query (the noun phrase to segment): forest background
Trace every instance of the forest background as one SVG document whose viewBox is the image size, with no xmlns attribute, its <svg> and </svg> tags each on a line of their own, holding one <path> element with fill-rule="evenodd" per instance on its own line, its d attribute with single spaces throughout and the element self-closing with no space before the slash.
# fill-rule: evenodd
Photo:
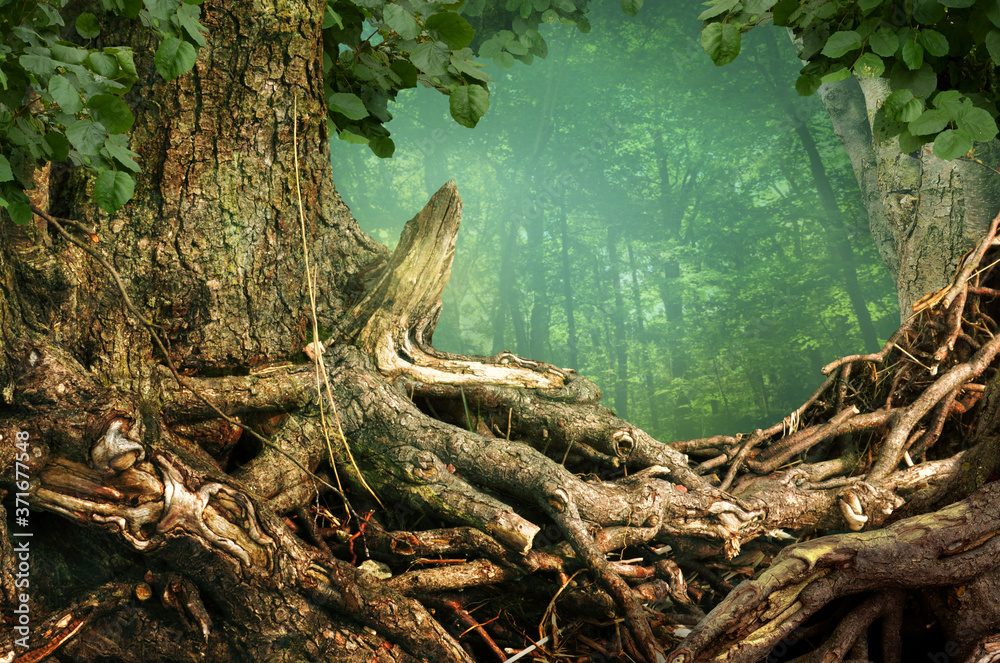
<svg viewBox="0 0 1000 663">
<path fill-rule="evenodd" d="M 549 55 L 528 66 L 498 57 L 485 70 L 491 77 L 491 107 L 473 131 L 456 124 L 436 90 L 404 90 L 390 110 L 396 150 L 392 159 L 378 159 L 366 147 L 332 140 L 333 180 L 364 230 L 392 249 L 406 220 L 447 180 L 455 179 L 464 201 L 463 225 L 434 345 L 444 351 L 490 355 L 505 350 L 577 370 L 602 387 L 606 405 L 663 441 L 764 427 L 798 406 L 821 382 L 820 368 L 832 357 L 877 349 L 900 322 L 895 290 L 873 244 L 855 176 L 818 97 L 796 95 L 797 59 L 784 29 L 769 25 L 745 34 L 741 56 L 727 67 L 716 67 L 701 48 L 696 8 L 678 3 L 647 5 L 636 18 L 625 15 L 614 1 L 592 6 L 589 35 L 559 23 L 541 27 Z"/>
</svg>

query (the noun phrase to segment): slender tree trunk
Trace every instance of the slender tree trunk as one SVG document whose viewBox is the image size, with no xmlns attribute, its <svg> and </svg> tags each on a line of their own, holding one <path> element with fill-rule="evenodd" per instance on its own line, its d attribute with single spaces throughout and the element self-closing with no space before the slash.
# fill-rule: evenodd
<svg viewBox="0 0 1000 663">
<path fill-rule="evenodd" d="M 551 307 L 548 289 L 548 262 L 546 258 L 546 237 L 544 223 L 547 210 L 537 209 L 529 219 L 527 225 L 527 233 L 528 241 L 526 253 L 529 259 L 528 267 L 530 287 L 532 294 L 530 311 L 528 356 L 546 359 L 550 356 Z"/>
<path fill-rule="evenodd" d="M 639 267 L 637 263 L 631 238 L 627 243 L 632 290 L 633 304 L 635 313 L 636 335 L 638 342 L 637 352 L 645 386 L 646 398 L 649 410 L 651 426 L 654 431 L 660 431 L 659 410 L 658 406 L 653 375 L 649 360 L 649 341 L 644 322 L 644 309 L 642 302 L 639 278 Z"/>
<path fill-rule="evenodd" d="M 683 220 L 697 181 L 697 172 L 695 164 L 688 164 L 686 173 L 674 177 L 671 173 L 662 135 L 657 132 L 654 136 L 654 147 L 656 154 L 660 186 L 660 206 L 665 234 L 670 253 L 664 261 L 660 291 L 667 320 L 668 337 L 677 341 L 671 342 L 669 360 L 671 376 L 675 383 L 685 379 L 688 367 L 688 359 L 681 339 L 684 335 L 684 320 L 682 272 L 679 250 L 682 240 Z M 672 412 L 672 435 L 681 438 L 695 435 L 691 418 L 691 403 L 686 388 L 678 391 Z"/>
<path fill-rule="evenodd" d="M 620 230 L 615 226 L 610 226 L 607 232 L 607 245 L 609 268 L 609 275 L 614 295 L 613 322 L 616 372 L 615 393 L 614 397 L 615 409 L 619 416 L 628 417 L 628 384 L 629 380 L 628 365 L 628 342 L 626 332 L 626 315 L 621 280 L 621 273 L 618 254 L 618 243 L 620 239 Z"/>
<path fill-rule="evenodd" d="M 843 222 L 843 217 L 812 134 L 806 122 L 796 122 L 795 129 L 809 160 L 810 170 L 825 213 L 823 227 L 832 250 L 832 256 L 838 266 L 864 345 L 869 352 L 877 350 L 880 344 L 858 279 L 856 259 Z"/>
<path fill-rule="evenodd" d="M 561 262 L 564 297 L 564 306 L 567 323 L 567 366 L 574 370 L 579 370 L 578 351 L 578 343 L 575 314 L 573 277 L 569 250 L 570 246 L 570 238 L 568 222 L 568 214 L 564 200 L 559 213 L 559 220 L 561 239 Z"/>
</svg>

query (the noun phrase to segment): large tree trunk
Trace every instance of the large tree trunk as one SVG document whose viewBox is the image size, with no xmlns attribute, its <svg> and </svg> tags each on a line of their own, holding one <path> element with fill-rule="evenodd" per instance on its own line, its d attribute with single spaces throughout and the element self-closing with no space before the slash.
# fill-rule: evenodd
<svg viewBox="0 0 1000 663">
<path fill-rule="evenodd" d="M 573 372 L 500 351 L 494 358 L 439 353 L 431 344 L 458 232 L 462 201 L 450 182 L 407 224 L 392 254 L 362 234 L 330 182 L 320 51 L 324 3 L 271 6 L 218 0 L 203 7 L 211 38 L 194 72 L 170 84 L 153 79 L 147 55 L 131 99 L 137 119 L 132 142 L 145 167 L 134 202 L 108 218 L 87 203 L 88 182 L 71 173 L 60 180 L 38 227 L 0 229 L 11 240 L 0 246 L 0 486 L 0 598 L 15 627 L 0 630 L 1 660 L 32 663 L 54 655 L 81 660 L 178 661 L 204 657 L 222 661 L 472 661 L 530 644 L 521 634 L 541 621 L 552 646 L 571 622 L 593 626 L 573 643 L 579 654 L 661 662 L 678 631 L 720 600 L 729 584 L 711 567 L 777 551 L 763 534 L 873 528 L 905 515 L 889 533 L 926 532 L 905 539 L 907 560 L 886 582 L 894 587 L 967 582 L 976 597 L 988 596 L 996 563 L 995 489 L 974 493 L 995 468 L 996 378 L 986 388 L 978 377 L 996 366 L 996 283 L 992 274 L 961 273 L 938 309 L 896 336 L 881 354 L 836 361 L 823 388 L 784 421 L 749 435 L 663 444 L 601 406 L 598 388 Z M 744 601 L 765 600 L 795 625 L 841 594 L 847 581 L 878 591 L 878 562 L 896 548 L 876 531 L 794 548 L 775 560 L 775 570 L 719 606 L 681 647 L 675 661 L 713 655 L 721 647 L 758 653 L 779 641 L 787 625 L 765 609 L 745 620 Z M 971 652 L 996 625 L 981 611 L 983 626 L 957 621 L 950 632 Z M 471 610 L 486 604 L 515 621 L 490 625 Z M 967 266 L 989 265 L 995 226 Z M 711 582 L 687 592 L 682 566 Z M 912 355 L 935 354 L 934 372 L 924 374 Z M 928 460 L 907 471 L 897 467 L 906 452 Z M 960 431 L 973 430 L 972 449 L 956 454 Z M 140 28 L 129 35 L 139 54 L 151 53 Z M 973 495 L 935 515 L 922 510 Z M 936 564 L 933 573 L 916 573 L 920 560 Z M 793 591 L 812 584 L 807 605 Z"/>
</svg>

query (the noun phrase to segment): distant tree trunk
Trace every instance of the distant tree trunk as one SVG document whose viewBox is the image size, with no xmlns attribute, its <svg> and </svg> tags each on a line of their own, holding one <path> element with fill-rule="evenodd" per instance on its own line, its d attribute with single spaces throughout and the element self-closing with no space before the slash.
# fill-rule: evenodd
<svg viewBox="0 0 1000 663">
<path fill-rule="evenodd" d="M 822 225 L 831 249 L 832 258 L 840 272 L 842 281 L 850 302 L 865 348 L 870 352 L 878 350 L 879 342 L 864 295 L 861 291 L 854 251 L 849 240 L 841 212 L 814 139 L 806 122 L 799 121 L 794 124 L 796 132 L 809 159 L 810 169 L 824 212 Z"/>
<path fill-rule="evenodd" d="M 696 185 L 698 174 L 695 164 L 688 164 L 687 171 L 674 177 L 670 170 L 669 156 L 666 151 L 662 134 L 654 131 L 654 148 L 657 161 L 660 189 L 659 203 L 669 254 L 664 261 L 660 291 L 667 321 L 670 373 L 675 383 L 684 380 L 687 374 L 688 360 L 684 344 L 681 340 L 685 333 L 681 265 L 679 254 L 682 238 L 683 220 Z M 672 423 L 672 433 L 675 437 L 684 438 L 695 434 L 691 416 L 691 401 L 686 389 L 678 391 L 671 415 Z"/>
<path fill-rule="evenodd" d="M 574 289 L 571 263 L 569 251 L 570 243 L 570 238 L 568 222 L 568 214 L 564 199 L 559 214 L 559 220 L 561 240 L 561 263 L 564 298 L 564 306 L 567 323 L 567 366 L 574 370 L 579 370 L 578 351 L 578 343 L 575 314 L 574 299 Z"/>
<path fill-rule="evenodd" d="M 636 336 L 638 341 L 637 353 L 641 372 L 644 380 L 647 404 L 649 409 L 651 426 L 654 431 L 660 432 L 659 410 L 652 369 L 649 359 L 649 341 L 644 322 L 644 309 L 642 302 L 640 284 L 638 275 L 640 267 L 637 263 L 631 238 L 627 242 L 627 249 L 629 260 L 629 270 L 631 279 L 633 302 L 635 313 Z"/>
<path fill-rule="evenodd" d="M 629 379 L 628 364 L 628 343 L 626 331 L 626 314 L 622 290 L 621 275 L 618 252 L 618 244 L 620 237 L 620 231 L 617 226 L 611 225 L 607 232 L 607 244 L 609 272 L 614 297 L 613 301 L 614 305 L 612 317 L 613 321 L 616 374 L 614 401 L 616 413 L 625 419 L 628 415 L 628 383 Z"/>
<path fill-rule="evenodd" d="M 523 354 L 527 347 L 527 339 L 522 330 L 524 324 L 518 319 L 520 315 L 517 304 L 515 266 L 517 239 L 520 230 L 521 218 L 516 214 L 512 214 L 507 221 L 507 227 L 501 253 L 501 265 L 498 280 L 498 290 L 493 311 L 493 332 L 492 353 L 496 354 L 508 348 L 506 338 L 507 322 L 510 318 L 514 328 L 516 342 L 515 347 L 517 352 Z"/>
<path fill-rule="evenodd" d="M 531 304 L 529 322 L 529 335 L 528 356 L 544 359 L 549 359 L 550 352 L 551 310 L 547 273 L 545 221 L 546 209 L 536 208 L 526 222 L 527 240 L 526 255 L 528 259 L 528 267 L 531 297 Z"/>
<path fill-rule="evenodd" d="M 788 87 L 775 81 L 768 71 L 761 71 L 767 77 L 788 118 L 791 122 L 808 158 L 810 171 L 824 212 L 821 222 L 831 252 L 831 256 L 838 269 L 865 347 L 871 353 L 879 347 L 879 340 L 859 282 L 855 257 L 839 205 L 815 140 L 808 124 L 808 117 L 797 111 L 790 98 Z M 770 54 L 776 63 L 781 60 L 774 38 L 767 41 Z"/>
</svg>

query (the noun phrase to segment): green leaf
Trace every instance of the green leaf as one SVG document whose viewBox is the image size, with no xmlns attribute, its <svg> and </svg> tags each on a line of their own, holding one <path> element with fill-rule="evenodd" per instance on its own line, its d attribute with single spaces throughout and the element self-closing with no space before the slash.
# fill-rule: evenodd
<svg viewBox="0 0 1000 663">
<path fill-rule="evenodd" d="M 108 156 L 115 160 L 121 166 L 133 172 L 139 172 L 142 168 L 134 161 L 133 157 L 138 157 L 137 154 L 127 149 L 124 145 L 127 139 L 123 136 L 116 136 L 105 141 L 104 146 L 108 153 Z"/>
<path fill-rule="evenodd" d="M 12 171 L 10 163 L 6 156 L 0 154 L 0 182 L 8 182 L 14 180 L 14 175 Z"/>
<path fill-rule="evenodd" d="M 493 58 L 493 62 L 502 68 L 509 69 L 513 67 L 515 63 L 514 57 L 509 53 L 505 52 L 501 52 Z"/>
<path fill-rule="evenodd" d="M 45 140 L 51 151 L 51 161 L 56 162 L 60 162 L 65 161 L 68 157 L 70 148 L 70 144 L 66 137 L 59 133 L 50 132 L 45 135 Z"/>
<path fill-rule="evenodd" d="M 181 0 L 144 0 L 144 3 L 150 14 L 155 18 L 164 23 L 169 22 L 177 11 L 181 4 Z"/>
<path fill-rule="evenodd" d="M 964 102 L 969 103 L 962 93 L 956 90 L 946 90 L 936 94 L 933 101 L 933 105 L 937 108 L 948 111 L 950 116 L 954 119 L 958 117 L 958 112 L 961 108 Z"/>
<path fill-rule="evenodd" d="M 643 6 L 645 0 L 621 0 L 622 9 L 628 16 L 636 16 Z"/>
<path fill-rule="evenodd" d="M 822 49 L 822 55 L 831 58 L 838 58 L 853 50 L 860 48 L 862 44 L 862 40 L 860 36 L 856 31 L 849 30 L 847 31 L 840 31 L 831 35 Z"/>
<path fill-rule="evenodd" d="M 327 96 L 327 103 L 330 110 L 343 114 L 349 119 L 354 120 L 359 120 L 369 115 L 368 111 L 360 97 L 354 94 L 348 93 L 334 93 Z"/>
<path fill-rule="evenodd" d="M 710 23 L 703 26 L 701 34 L 701 45 L 717 66 L 722 66 L 731 62 L 739 55 L 741 44 L 741 38 L 738 26 L 727 23 Z"/>
<path fill-rule="evenodd" d="M 941 57 L 947 55 L 949 50 L 949 45 L 946 37 L 941 33 L 931 29 L 925 29 L 920 32 L 919 37 L 920 43 L 923 45 L 927 52 L 936 57 Z"/>
<path fill-rule="evenodd" d="M 69 125 L 65 132 L 67 137 L 77 151 L 86 156 L 97 156 L 104 142 L 106 133 L 103 126 L 87 119 L 80 119 Z"/>
<path fill-rule="evenodd" d="M 33 74 L 41 76 L 48 76 L 55 72 L 58 63 L 50 57 L 36 54 L 24 54 L 19 57 L 18 61 L 25 70 Z"/>
<path fill-rule="evenodd" d="M 196 6 L 188 4 L 182 4 L 178 9 L 175 15 L 176 21 L 183 30 L 194 43 L 201 47 L 206 46 L 206 41 L 202 33 L 208 30 L 197 20 L 200 14 L 200 9 Z"/>
<path fill-rule="evenodd" d="M 925 25 L 932 25 L 939 24 L 944 18 L 946 10 L 944 6 L 936 0 L 912 0 L 912 10 L 913 18 L 919 23 Z"/>
<path fill-rule="evenodd" d="M 940 4 L 950 8 L 966 8 L 972 6 L 975 2 L 975 0 L 938 0 Z"/>
<path fill-rule="evenodd" d="M 992 30 L 985 36 L 985 43 L 991 59 L 995 66 L 1000 66 L 1000 31 Z"/>
<path fill-rule="evenodd" d="M 839 68 L 833 70 L 821 77 L 821 81 L 825 83 L 842 81 L 850 77 L 851 73 L 851 69 L 840 65 Z"/>
<path fill-rule="evenodd" d="M 473 129 L 489 107 L 489 93 L 486 88 L 478 85 L 469 86 L 461 86 L 453 90 L 450 97 L 450 110 L 452 117 L 461 125 Z"/>
<path fill-rule="evenodd" d="M 100 25 L 96 16 L 92 13 L 84 12 L 77 17 L 75 24 L 76 31 L 83 39 L 93 39 L 100 35 Z"/>
<path fill-rule="evenodd" d="M 120 98 L 113 95 L 104 94 L 93 96 L 88 100 L 87 105 L 92 118 L 103 125 L 109 133 L 124 133 L 128 131 L 134 122 L 134 118 L 128 106 Z"/>
<path fill-rule="evenodd" d="M 800 96 L 809 96 L 816 92 L 822 83 L 821 77 L 810 74 L 802 74 L 797 80 L 795 84 L 795 89 Z"/>
<path fill-rule="evenodd" d="M 411 62 L 422 71 L 429 76 L 443 76 L 447 74 L 447 67 L 450 61 L 450 54 L 448 49 L 443 43 L 437 42 L 423 42 L 416 46 L 411 53 Z"/>
<path fill-rule="evenodd" d="M 982 4 L 987 16 L 994 26 L 1000 27 L 1000 0 L 984 0 Z"/>
<path fill-rule="evenodd" d="M 400 87 L 402 89 L 416 87 L 418 79 L 418 70 L 412 63 L 406 60 L 399 60 L 392 62 L 390 69 L 401 79 Z"/>
<path fill-rule="evenodd" d="M 903 89 L 892 93 L 888 96 L 883 104 L 883 108 L 888 118 L 893 121 L 911 122 L 921 115 L 923 108 L 923 104 L 917 99 L 915 99 L 911 91 L 907 89 Z"/>
<path fill-rule="evenodd" d="M 338 138 L 346 142 L 356 144 L 361 144 L 368 145 L 370 140 L 366 137 L 358 134 L 348 128 L 338 133 Z"/>
<path fill-rule="evenodd" d="M 703 21 L 729 11 L 733 9 L 738 4 L 740 0 L 719 0 L 702 12 L 698 17 L 698 19 Z M 626 0 L 622 0 L 623 5 L 623 9 Z M 636 14 L 632 12 L 631 16 L 635 16 Z M 629 13 L 627 9 L 625 13 Z"/>
<path fill-rule="evenodd" d="M 61 75 L 54 75 L 49 79 L 48 88 L 49 94 L 64 112 L 74 115 L 80 111 L 83 107 L 83 103 L 80 95 L 72 84 L 66 78 Z"/>
<path fill-rule="evenodd" d="M 122 0 L 121 3 L 122 10 L 121 11 L 121 15 L 129 19 L 134 19 L 138 17 L 143 8 L 143 0 Z"/>
<path fill-rule="evenodd" d="M 900 134 L 898 139 L 899 141 L 900 150 L 905 153 L 910 153 L 918 149 L 929 141 L 926 137 L 914 137 L 905 127 Z"/>
<path fill-rule="evenodd" d="M 60 62 L 69 64 L 78 65 L 82 64 L 87 60 L 88 54 L 87 50 L 63 44 L 55 44 L 50 48 L 52 57 Z"/>
<path fill-rule="evenodd" d="M 745 0 L 743 4 L 744 6 L 744 11 L 752 15 L 759 15 L 771 9 L 775 5 L 775 0 Z"/>
<path fill-rule="evenodd" d="M 460 53 L 456 53 L 451 56 L 451 65 L 460 73 L 466 76 L 480 81 L 487 82 L 492 80 L 490 76 L 477 67 L 478 63 L 470 59 L 461 56 Z M 467 50 L 466 53 L 472 53 Z"/>
<path fill-rule="evenodd" d="M 94 73 L 107 78 L 112 78 L 118 74 L 118 63 L 116 58 L 112 56 L 97 52 L 93 52 L 89 56 L 88 60 L 91 68 Z"/>
<path fill-rule="evenodd" d="M 882 4 L 883 0 L 860 0 L 858 5 L 864 15 L 866 15 L 874 9 L 878 7 Z"/>
<path fill-rule="evenodd" d="M 368 143 L 371 150 L 378 158 L 391 158 L 395 149 L 395 145 L 392 139 L 386 136 L 372 137 Z"/>
<path fill-rule="evenodd" d="M 344 29 L 343 21 L 340 15 L 332 9 L 329 3 L 326 7 L 322 29 L 326 30 L 336 24 L 340 30 Z"/>
<path fill-rule="evenodd" d="M 420 34 L 421 30 L 419 25 L 412 15 L 399 5 L 387 5 L 383 13 L 383 19 L 389 27 L 404 39 L 414 39 Z"/>
<path fill-rule="evenodd" d="M 519 42 L 511 42 L 506 45 L 506 50 L 515 56 L 523 56 L 528 55 L 529 51 L 528 48 L 518 41 Z"/>
<path fill-rule="evenodd" d="M 441 12 L 428 17 L 424 22 L 424 29 L 436 34 L 439 39 L 444 42 L 453 50 L 459 50 L 469 45 L 474 37 L 475 31 L 464 17 L 454 12 Z"/>
<path fill-rule="evenodd" d="M 177 78 L 192 69 L 197 59 L 197 52 L 193 45 L 174 37 L 168 37 L 161 43 L 154 56 L 154 63 L 157 70 L 163 78 L 169 81 Z"/>
<path fill-rule="evenodd" d="M 98 175 L 94 189 L 94 199 L 104 212 L 113 213 L 132 198 L 134 191 L 134 181 L 128 173 L 105 170 Z"/>
<path fill-rule="evenodd" d="M 904 63 L 911 71 L 919 69 L 923 64 L 924 48 L 911 38 L 902 46 L 902 58 Z"/>
<path fill-rule="evenodd" d="M 885 67 L 884 63 L 880 57 L 873 53 L 864 53 L 854 65 L 854 70 L 858 75 L 869 78 L 875 78 L 879 77 L 884 73 Z"/>
<path fill-rule="evenodd" d="M 967 107 L 960 110 L 956 122 L 958 129 L 965 131 L 974 141 L 986 142 L 992 140 L 998 134 L 997 124 L 990 114 L 986 110 L 975 107 Z"/>
<path fill-rule="evenodd" d="M 498 39 L 495 37 L 485 41 L 480 45 L 479 52 L 479 57 L 486 59 L 491 59 L 500 53 L 502 49 L 502 45 Z"/>
<path fill-rule="evenodd" d="M 950 129 L 939 134 L 934 142 L 933 151 L 938 158 L 945 160 L 950 160 L 964 156 L 972 149 L 972 140 L 962 129 L 950 130 Z"/>
<path fill-rule="evenodd" d="M 800 7 L 798 0 L 778 0 L 772 11 L 772 17 L 775 24 L 782 27 L 789 27 L 789 22 L 792 15 L 801 8 Z"/>
<path fill-rule="evenodd" d="M 120 68 L 121 73 L 117 79 L 120 82 L 124 80 L 137 81 L 137 71 L 135 67 L 131 48 L 109 48 L 105 49 L 106 53 L 112 54 L 116 59 Z"/>
<path fill-rule="evenodd" d="M 908 89 L 918 98 L 926 98 L 937 89 L 937 75 L 927 62 L 918 71 L 910 71 L 901 63 L 897 63 L 893 66 L 890 76 L 890 84 L 893 90 Z"/>
<path fill-rule="evenodd" d="M 913 135 L 925 135 L 936 134 L 946 127 L 951 120 L 950 116 L 946 111 L 938 109 L 927 109 L 919 117 L 908 124 L 908 128 Z"/>
<path fill-rule="evenodd" d="M 8 202 L 6 209 L 13 222 L 18 225 L 27 225 L 31 222 L 33 217 L 30 207 L 27 203 L 17 202 Z"/>
<path fill-rule="evenodd" d="M 881 27 L 869 38 L 869 46 L 875 53 L 883 57 L 893 57 L 898 48 L 898 39 L 896 34 L 889 28 L 885 27 Z"/>
</svg>

